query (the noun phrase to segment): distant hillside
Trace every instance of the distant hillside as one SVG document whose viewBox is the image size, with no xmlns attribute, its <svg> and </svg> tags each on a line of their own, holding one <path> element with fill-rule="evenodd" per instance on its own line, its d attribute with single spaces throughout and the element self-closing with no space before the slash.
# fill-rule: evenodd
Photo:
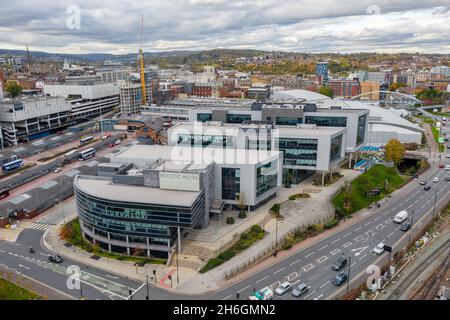
<svg viewBox="0 0 450 320">
<path fill-rule="evenodd" d="M 269 52 L 254 50 L 217 49 L 202 51 L 175 51 L 153 52 L 145 52 L 144 55 L 148 61 L 163 59 L 168 63 L 178 64 L 193 63 L 204 63 L 204 62 L 238 58 L 239 57 L 250 57 L 265 54 Z M 73 61 L 97 62 L 107 60 L 128 61 L 136 59 L 137 53 L 132 53 L 120 55 L 101 53 L 77 54 L 51 53 L 39 51 L 29 51 L 34 59 L 41 59 L 59 61 L 66 59 Z M 27 54 L 26 50 L 14 50 L 0 49 L 0 55 L 25 56 Z"/>
</svg>

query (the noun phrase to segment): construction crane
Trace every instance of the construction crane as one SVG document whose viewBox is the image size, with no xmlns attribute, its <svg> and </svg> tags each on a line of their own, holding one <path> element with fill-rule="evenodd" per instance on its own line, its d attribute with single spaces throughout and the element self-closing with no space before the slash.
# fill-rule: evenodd
<svg viewBox="0 0 450 320">
<path fill-rule="evenodd" d="M 143 38 L 143 14 L 141 14 L 141 30 L 140 47 L 139 51 L 140 69 L 141 92 L 141 105 L 145 105 L 146 103 L 146 90 L 145 75 L 144 56 L 142 48 Z"/>
</svg>

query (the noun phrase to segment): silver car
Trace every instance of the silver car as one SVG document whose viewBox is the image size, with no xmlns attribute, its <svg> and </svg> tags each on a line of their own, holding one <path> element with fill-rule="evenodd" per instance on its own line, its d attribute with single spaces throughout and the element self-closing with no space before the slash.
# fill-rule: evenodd
<svg viewBox="0 0 450 320">
<path fill-rule="evenodd" d="M 292 292 L 292 295 L 295 297 L 299 297 L 304 294 L 309 290 L 309 285 L 308 287 L 305 283 L 301 283 L 301 284 L 294 288 Z"/>
<path fill-rule="evenodd" d="M 275 291 L 277 295 L 281 296 L 287 293 L 291 289 L 292 285 L 290 282 L 283 282 Z"/>
</svg>

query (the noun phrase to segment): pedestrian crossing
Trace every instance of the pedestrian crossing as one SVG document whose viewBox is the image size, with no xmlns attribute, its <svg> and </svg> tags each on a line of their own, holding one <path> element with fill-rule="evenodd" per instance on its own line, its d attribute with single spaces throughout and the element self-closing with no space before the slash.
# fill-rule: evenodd
<svg viewBox="0 0 450 320">
<path fill-rule="evenodd" d="M 25 229 L 31 229 L 36 230 L 45 231 L 53 227 L 55 225 L 51 224 L 42 223 L 35 222 L 31 224 Z"/>
</svg>

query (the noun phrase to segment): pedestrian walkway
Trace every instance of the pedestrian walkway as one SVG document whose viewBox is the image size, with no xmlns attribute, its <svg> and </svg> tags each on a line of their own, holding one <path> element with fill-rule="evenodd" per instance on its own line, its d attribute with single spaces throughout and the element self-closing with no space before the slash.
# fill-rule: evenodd
<svg viewBox="0 0 450 320">
<path fill-rule="evenodd" d="M 55 225 L 51 224 L 48 224 L 35 222 L 24 228 L 26 229 L 30 229 L 42 231 L 45 231 L 53 227 Z"/>
</svg>

